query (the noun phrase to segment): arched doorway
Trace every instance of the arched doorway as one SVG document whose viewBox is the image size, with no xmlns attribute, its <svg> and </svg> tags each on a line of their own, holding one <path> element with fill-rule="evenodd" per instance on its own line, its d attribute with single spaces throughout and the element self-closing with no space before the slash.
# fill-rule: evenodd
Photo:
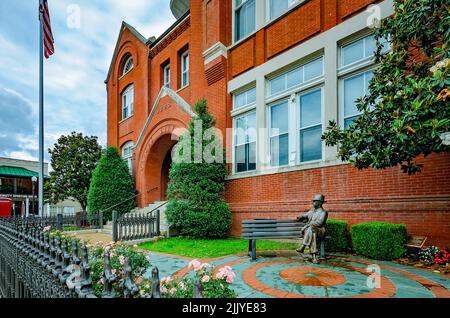
<svg viewBox="0 0 450 318">
<path fill-rule="evenodd" d="M 170 134 L 166 134 L 159 137 L 152 145 L 146 157 L 145 166 L 145 172 L 143 181 L 144 183 L 143 191 L 144 195 L 144 205 L 152 204 L 155 202 L 167 200 L 167 188 L 169 181 L 169 172 L 172 160 L 171 151 L 177 140 L 172 140 Z"/>
<path fill-rule="evenodd" d="M 161 201 L 167 201 L 167 189 L 169 182 L 169 174 L 172 161 L 172 150 L 174 146 L 174 144 L 167 153 L 164 159 L 161 170 Z"/>
</svg>

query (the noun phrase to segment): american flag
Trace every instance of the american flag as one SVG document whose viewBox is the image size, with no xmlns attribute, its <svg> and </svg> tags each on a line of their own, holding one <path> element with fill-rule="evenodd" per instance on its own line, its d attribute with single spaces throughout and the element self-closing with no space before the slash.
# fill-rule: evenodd
<svg viewBox="0 0 450 318">
<path fill-rule="evenodd" d="M 43 14 L 39 16 L 43 18 L 43 34 L 44 54 L 45 58 L 48 59 L 53 53 L 54 55 L 54 41 L 51 28 L 50 17 L 47 0 L 42 0 L 44 1 L 41 1 L 40 9 L 40 13 L 42 13 Z"/>
</svg>

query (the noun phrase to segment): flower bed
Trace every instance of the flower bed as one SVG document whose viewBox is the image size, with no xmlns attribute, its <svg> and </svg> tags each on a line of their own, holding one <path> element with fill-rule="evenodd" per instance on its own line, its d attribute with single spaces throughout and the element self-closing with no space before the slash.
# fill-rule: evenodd
<svg viewBox="0 0 450 318">
<path fill-rule="evenodd" d="M 195 274 L 194 278 L 189 277 L 179 278 L 166 277 L 161 279 L 161 289 L 162 297 L 167 298 L 194 298 L 194 293 L 195 283 L 200 288 L 203 298 L 236 298 L 236 294 L 231 287 L 231 285 L 234 281 L 235 275 L 231 267 L 227 266 L 222 267 L 218 270 L 214 269 L 209 263 L 202 263 L 197 260 L 194 260 L 189 263 L 189 268 L 193 269 Z"/>
</svg>

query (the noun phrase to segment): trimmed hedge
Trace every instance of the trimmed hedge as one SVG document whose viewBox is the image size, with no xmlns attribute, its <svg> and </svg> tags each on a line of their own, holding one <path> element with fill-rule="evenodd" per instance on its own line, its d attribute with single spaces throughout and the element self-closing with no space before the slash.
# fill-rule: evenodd
<svg viewBox="0 0 450 318">
<path fill-rule="evenodd" d="M 348 222 L 340 220 L 328 219 L 326 226 L 326 235 L 331 237 L 325 241 L 325 248 L 326 252 L 335 252 L 346 251 L 348 247 Z"/>
<path fill-rule="evenodd" d="M 356 224 L 351 227 L 350 232 L 353 248 L 356 253 L 378 260 L 391 260 L 400 258 L 406 251 L 405 244 L 407 240 L 407 235 L 406 226 L 402 224 L 396 224 L 381 222 L 369 222 L 367 223 Z"/>
</svg>

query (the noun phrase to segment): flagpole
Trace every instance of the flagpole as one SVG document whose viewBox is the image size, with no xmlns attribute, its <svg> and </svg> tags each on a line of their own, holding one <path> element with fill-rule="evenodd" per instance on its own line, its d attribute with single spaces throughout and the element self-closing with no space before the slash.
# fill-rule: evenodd
<svg viewBox="0 0 450 318">
<path fill-rule="evenodd" d="M 39 34 L 40 39 L 39 43 L 40 47 L 39 52 L 39 186 L 38 192 L 39 212 L 39 216 L 43 217 L 43 193 L 44 171 L 44 118 L 43 114 L 44 108 L 44 90 L 43 75 L 44 67 L 43 58 L 44 54 L 43 43 L 43 1 L 39 0 L 39 10 L 40 30 Z"/>
</svg>

